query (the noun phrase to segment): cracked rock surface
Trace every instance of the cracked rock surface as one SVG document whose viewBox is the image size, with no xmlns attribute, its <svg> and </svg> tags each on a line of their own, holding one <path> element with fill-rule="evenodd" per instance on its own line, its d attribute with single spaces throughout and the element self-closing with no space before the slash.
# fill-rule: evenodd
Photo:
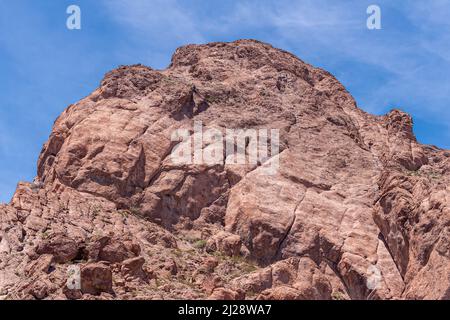
<svg viewBox="0 0 450 320">
<path fill-rule="evenodd" d="M 358 108 L 353 98 L 331 74 L 306 63 L 289 53 L 253 40 L 240 40 L 235 42 L 185 46 L 177 49 L 167 70 L 156 70 L 140 65 L 121 67 L 108 73 L 92 94 L 66 109 L 56 121 L 50 136 L 39 157 L 37 177 L 33 183 L 20 182 L 10 204 L 0 206 L 0 299 L 363 299 L 450 299 L 450 151 L 419 144 L 414 137 L 411 117 L 397 109 L 384 116 L 370 115 Z M 220 129 L 280 129 L 279 171 L 268 176 L 263 166 L 174 164 L 169 157 L 176 144 L 171 138 L 175 129 L 192 129 L 194 121 L 202 121 L 204 126 Z M 80 287 L 67 286 L 73 267 L 79 269 Z"/>
</svg>

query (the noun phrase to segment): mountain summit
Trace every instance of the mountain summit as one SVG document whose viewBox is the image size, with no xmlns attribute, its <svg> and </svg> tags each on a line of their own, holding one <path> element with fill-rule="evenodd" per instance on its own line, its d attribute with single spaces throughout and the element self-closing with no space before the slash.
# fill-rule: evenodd
<svg viewBox="0 0 450 320">
<path fill-rule="evenodd" d="M 291 54 L 255 40 L 240 40 L 235 42 L 185 46 L 176 50 L 168 69 L 156 70 L 141 65 L 123 66 L 106 74 L 99 88 L 76 104 L 69 106 L 55 122 L 52 132 L 39 157 L 37 177 L 33 183 L 19 183 L 10 205 L 0 206 L 0 299 L 397 299 L 450 299 L 450 152 L 418 143 L 413 134 L 411 117 L 397 109 L 384 116 L 370 115 L 359 109 L 351 95 L 330 73 L 307 64 Z M 274 154 L 274 137 L 268 139 L 269 154 L 254 163 L 238 164 L 228 163 L 228 152 L 218 164 L 174 163 L 171 156 L 180 143 L 174 140 L 174 132 L 183 132 L 192 138 L 196 122 L 224 133 L 230 129 L 278 132 L 278 153 Z M 244 156 L 255 137 L 245 135 Z M 268 175 L 264 167 L 277 161 L 277 170 Z M 213 144 L 201 142 L 203 150 Z"/>
</svg>

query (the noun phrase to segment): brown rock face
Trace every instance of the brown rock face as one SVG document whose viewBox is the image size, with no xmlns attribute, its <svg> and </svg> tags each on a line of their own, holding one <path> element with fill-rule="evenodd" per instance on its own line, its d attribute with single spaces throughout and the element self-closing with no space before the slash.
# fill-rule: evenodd
<svg viewBox="0 0 450 320">
<path fill-rule="evenodd" d="M 104 292 L 112 292 L 112 273 L 109 267 L 100 263 L 91 263 L 93 264 L 88 264 L 81 269 L 81 291 L 85 294 L 98 295 Z"/>
<path fill-rule="evenodd" d="M 207 299 L 450 299 L 450 152 L 418 143 L 413 134 L 411 117 L 397 109 L 384 116 L 372 116 L 359 109 L 351 96 L 333 76 L 300 60 L 291 54 L 253 40 L 241 40 L 236 42 L 186 46 L 176 50 L 169 68 L 159 71 L 140 65 L 121 67 L 107 74 L 99 87 L 92 94 L 66 109 L 56 121 L 52 132 L 39 157 L 37 179 L 32 183 L 20 183 L 10 205 L 0 206 L 0 299 Z M 175 132 L 185 132 L 195 146 L 195 123 L 200 121 L 206 127 L 224 133 L 228 129 L 279 130 L 279 155 L 259 153 L 258 161 L 239 165 L 226 162 L 230 155 L 226 149 L 222 160 L 215 163 L 175 163 L 170 155 L 184 145 L 172 137 Z M 69 265 L 80 267 L 81 290 L 67 289 Z M 256 140 L 246 136 L 243 148 L 250 159 L 249 147 Z M 266 166 L 278 163 L 277 170 L 268 175 Z M 199 142 L 207 151 L 213 141 Z M 268 144 L 274 151 L 273 139 Z"/>
</svg>

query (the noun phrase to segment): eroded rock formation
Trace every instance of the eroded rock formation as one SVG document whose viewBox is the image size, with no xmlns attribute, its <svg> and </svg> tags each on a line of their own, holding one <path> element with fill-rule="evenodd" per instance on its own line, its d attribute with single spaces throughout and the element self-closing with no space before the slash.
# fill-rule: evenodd
<svg viewBox="0 0 450 320">
<path fill-rule="evenodd" d="M 67 108 L 57 120 L 38 160 L 38 175 L 34 183 L 20 183 L 10 204 L 0 206 L 0 297 L 4 299 L 268 299 L 450 299 L 450 152 L 418 143 L 413 134 L 411 117 L 397 109 L 384 116 L 373 116 L 360 110 L 351 96 L 331 74 L 307 64 L 291 54 L 254 40 L 241 40 L 235 42 L 184 46 L 175 51 L 169 68 L 159 71 L 140 65 L 121 67 L 107 74 L 98 89 L 79 102 Z M 176 144 L 170 137 L 175 129 L 185 128 L 191 130 L 194 120 L 221 130 L 228 128 L 267 128 L 280 130 L 279 170 L 273 175 L 267 175 L 261 166 L 173 164 L 169 156 Z M 67 287 L 70 267 L 79 267 L 80 287 Z"/>
</svg>

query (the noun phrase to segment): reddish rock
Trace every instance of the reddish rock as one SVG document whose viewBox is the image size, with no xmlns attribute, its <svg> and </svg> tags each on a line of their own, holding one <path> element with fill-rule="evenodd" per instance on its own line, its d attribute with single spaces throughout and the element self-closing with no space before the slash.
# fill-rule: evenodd
<svg viewBox="0 0 450 320">
<path fill-rule="evenodd" d="M 219 251 L 229 256 L 235 256 L 239 255 L 241 250 L 242 242 L 239 236 L 237 235 L 222 231 L 214 235 L 207 241 L 206 248 L 207 252 L 212 252 Z"/>
<path fill-rule="evenodd" d="M 88 260 L 94 261 L 98 261 L 100 257 L 100 254 L 102 250 L 111 240 L 111 238 L 107 236 L 97 236 L 99 237 L 95 237 L 91 238 L 86 248 L 87 256 Z"/>
<path fill-rule="evenodd" d="M 214 291 L 216 288 L 220 288 L 223 287 L 224 283 L 223 279 L 217 276 L 208 276 L 204 278 L 201 284 L 202 289 L 206 292 L 204 293 L 211 295 Z"/>
<path fill-rule="evenodd" d="M 295 289 L 291 287 L 285 286 L 280 286 L 275 288 L 266 290 L 261 293 L 257 298 L 257 300 L 310 300 L 311 298 L 310 296 L 304 295 L 298 290 Z"/>
<path fill-rule="evenodd" d="M 254 295 L 257 295 L 257 299 L 270 300 L 327 300 L 331 299 L 332 287 L 328 277 L 321 269 L 321 267 L 315 264 L 311 259 L 305 257 L 303 258 L 291 258 L 277 262 L 266 268 L 232 280 L 232 285 Z"/>
<path fill-rule="evenodd" d="M 49 295 L 51 289 L 51 285 L 52 284 L 47 281 L 41 280 L 37 280 L 37 281 L 32 283 L 28 289 L 28 293 L 32 295 L 35 299 L 40 300 L 44 299 L 45 298 Z"/>
<path fill-rule="evenodd" d="M 135 254 L 131 252 L 130 252 L 125 245 L 121 242 L 114 242 L 107 245 L 103 248 L 101 250 L 99 256 L 99 260 L 103 261 L 107 261 L 113 263 L 119 263 L 133 256 Z"/>
<path fill-rule="evenodd" d="M 121 271 L 124 276 L 129 276 L 131 277 L 145 280 L 146 278 L 146 274 L 143 269 L 143 266 L 146 260 L 142 257 L 135 257 L 137 258 L 132 258 L 124 261 L 122 262 Z"/>
<path fill-rule="evenodd" d="M 103 292 L 112 293 L 112 273 L 109 267 L 101 263 L 91 263 L 82 267 L 81 272 L 81 290 L 83 294 L 99 295 Z"/>
<path fill-rule="evenodd" d="M 25 271 L 27 275 L 32 276 L 30 275 L 35 275 L 41 273 L 49 273 L 52 265 L 54 261 L 54 256 L 50 254 L 43 254 L 36 260 L 32 262 L 26 267 Z"/>
<path fill-rule="evenodd" d="M 36 253 L 41 254 L 52 254 L 56 263 L 65 263 L 74 259 L 77 257 L 80 248 L 77 242 L 69 238 L 63 234 L 55 234 L 50 236 L 50 238 L 39 243 L 36 249 Z"/>
<path fill-rule="evenodd" d="M 171 275 L 176 275 L 178 272 L 178 267 L 176 261 L 172 259 L 168 259 L 162 266 L 162 268 L 165 272 L 166 271 Z"/>
<path fill-rule="evenodd" d="M 208 299 L 211 300 L 243 300 L 245 297 L 245 293 L 242 291 L 236 291 L 224 288 L 216 288 L 209 297 Z"/>
<path fill-rule="evenodd" d="M 216 258 L 212 257 L 209 257 L 205 259 L 201 266 L 201 271 L 203 271 L 208 274 L 213 273 L 216 267 L 218 266 L 219 262 Z"/>
<path fill-rule="evenodd" d="M 449 299 L 450 285 L 450 195 L 450 152 L 418 143 L 414 136 L 412 118 L 398 109 L 378 117 L 363 112 L 342 85 L 329 73 L 305 63 L 291 54 L 258 41 L 240 40 L 235 42 L 185 46 L 177 49 L 168 68 L 159 71 L 140 65 L 124 66 L 108 73 L 98 88 L 87 97 L 66 109 L 57 120 L 38 160 L 38 176 L 33 183 L 19 183 L 11 203 L 0 208 L 0 298 L 58 298 L 64 290 L 47 290 L 42 283 L 48 280 L 60 281 L 64 273 L 62 264 L 90 260 L 84 271 L 85 299 L 111 299 L 111 285 L 112 272 L 118 283 L 124 283 L 121 264 L 128 265 L 126 273 L 138 269 L 143 257 L 156 273 L 166 275 L 148 283 L 117 285 L 117 298 L 181 298 L 198 299 L 209 295 L 213 298 L 242 298 L 241 291 L 250 299 Z M 280 155 L 260 158 L 258 164 L 237 165 L 221 162 L 213 166 L 174 163 L 170 153 L 181 144 L 171 139 L 175 130 L 182 129 L 191 136 L 194 121 L 201 121 L 205 127 L 221 129 L 279 129 Z M 197 247 L 184 237 L 186 228 L 208 242 Z M 224 283 L 207 282 L 199 293 L 206 273 L 220 277 Z M 216 266 L 204 266 L 206 255 L 216 255 L 219 260 Z M 267 175 L 267 166 L 279 162 L 279 170 Z M 31 292 L 27 274 L 34 274 L 36 286 Z M 101 260 L 111 263 L 111 267 L 96 263 Z"/>
</svg>

